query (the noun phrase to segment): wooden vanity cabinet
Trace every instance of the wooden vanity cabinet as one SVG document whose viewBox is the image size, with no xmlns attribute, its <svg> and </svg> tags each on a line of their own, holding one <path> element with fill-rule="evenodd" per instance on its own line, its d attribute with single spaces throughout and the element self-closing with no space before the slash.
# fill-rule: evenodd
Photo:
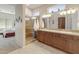
<svg viewBox="0 0 79 59">
<path fill-rule="evenodd" d="M 39 41 L 51 46 L 55 47 L 67 52 L 72 53 L 79 53 L 79 36 L 71 35 L 58 33 L 52 32 L 41 31 L 37 31 L 37 40 L 39 40 Z"/>
<path fill-rule="evenodd" d="M 44 35 L 45 33 L 41 31 L 38 31 L 36 37 L 37 35 L 37 40 L 42 41 L 40 42 L 44 42 Z"/>
<path fill-rule="evenodd" d="M 66 49 L 65 45 L 66 47 L 66 40 L 63 40 L 63 39 L 60 34 L 60 33 L 47 32 L 43 31 L 38 31 L 37 39 L 42 42 L 48 45 L 56 47 L 62 49 Z M 63 35 L 63 34 L 62 33 L 62 35 Z"/>
<path fill-rule="evenodd" d="M 49 45 L 52 44 L 49 42 L 51 42 L 50 38 L 51 40 L 51 33 L 47 32 L 45 32 L 44 37 L 44 43 L 45 43 Z"/>
<path fill-rule="evenodd" d="M 65 36 L 64 34 L 56 33 L 51 33 L 55 35 L 53 36 L 52 36 L 50 40 L 51 40 L 50 43 L 51 41 L 51 45 L 56 47 L 65 51 L 68 50 L 69 50 L 69 44 L 68 46 L 69 39 L 73 38 L 69 36 L 70 37 Z"/>
<path fill-rule="evenodd" d="M 50 41 L 52 40 L 50 40 L 51 36 L 51 33 L 47 32 L 39 31 L 37 33 L 37 40 L 39 40 L 39 41 L 50 45 Z"/>
<path fill-rule="evenodd" d="M 58 33 L 51 33 L 55 35 L 51 37 L 51 42 L 52 44 L 51 45 L 61 49 L 64 49 L 65 41 L 61 39 L 60 34 Z M 52 38 L 53 38 L 53 39 L 52 40 Z M 59 42 L 60 42 L 60 43 L 59 44 Z M 60 46 L 61 46 L 61 47 L 60 48 Z"/>
<path fill-rule="evenodd" d="M 70 40 L 69 44 L 70 52 L 73 53 L 77 53 L 75 54 L 79 53 L 79 36 L 73 36 L 73 38 L 74 39 Z"/>
<path fill-rule="evenodd" d="M 70 46 L 71 48 L 70 43 L 72 41 L 73 37 L 72 35 L 64 34 L 60 34 L 60 38 L 62 39 L 60 39 L 62 42 L 62 46 L 64 47 L 63 50 L 68 52 L 71 53 Z M 64 42 L 64 43 L 63 44 L 63 42 Z"/>
</svg>

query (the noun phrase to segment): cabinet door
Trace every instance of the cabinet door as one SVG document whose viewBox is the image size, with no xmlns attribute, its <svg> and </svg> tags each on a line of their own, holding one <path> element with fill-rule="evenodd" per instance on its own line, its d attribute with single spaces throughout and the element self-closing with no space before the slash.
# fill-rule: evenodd
<svg viewBox="0 0 79 59">
<path fill-rule="evenodd" d="M 45 36 L 44 34 L 45 38 L 44 36 L 44 42 L 49 45 L 51 44 L 51 39 L 50 41 L 51 37 L 51 34 L 52 36 L 51 32 L 45 32 Z"/>
<path fill-rule="evenodd" d="M 53 47 L 54 46 L 56 38 L 55 40 L 55 33 L 52 32 L 50 36 L 50 43 Z"/>
<path fill-rule="evenodd" d="M 60 35 L 57 33 L 52 33 L 51 43 L 53 46 L 57 46 L 59 38 Z"/>
<path fill-rule="evenodd" d="M 64 49 L 63 50 L 68 52 L 72 51 L 70 50 L 71 48 L 70 44 L 71 46 L 70 42 L 72 41 L 73 37 L 72 35 L 65 34 L 61 34 L 61 38 L 65 41 Z"/>
<path fill-rule="evenodd" d="M 40 40 L 40 31 L 37 31 L 37 35 L 35 36 L 37 36 L 37 40 Z"/>
<path fill-rule="evenodd" d="M 72 53 L 79 53 L 79 36 L 73 36 L 73 41 L 72 39 L 69 43 L 71 44 L 69 46 L 71 54 Z"/>
<path fill-rule="evenodd" d="M 64 39 L 62 38 L 60 33 L 53 33 L 51 41 L 52 46 L 54 46 L 61 49 L 65 49 L 65 45 L 66 43 Z"/>
<path fill-rule="evenodd" d="M 59 37 L 56 39 L 55 45 L 59 48 L 61 49 L 65 49 L 66 43 L 66 42 L 63 38 Z"/>
<path fill-rule="evenodd" d="M 37 31 L 37 39 L 40 41 L 44 41 L 44 32 L 42 31 Z"/>
</svg>

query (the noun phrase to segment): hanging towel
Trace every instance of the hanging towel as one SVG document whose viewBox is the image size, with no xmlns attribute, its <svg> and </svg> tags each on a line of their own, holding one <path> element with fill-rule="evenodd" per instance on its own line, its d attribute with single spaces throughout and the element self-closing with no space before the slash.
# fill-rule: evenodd
<svg viewBox="0 0 79 59">
<path fill-rule="evenodd" d="M 36 24 L 37 26 L 36 21 L 35 19 L 34 21 L 34 25 L 33 28 L 35 32 L 37 29 Z"/>
</svg>

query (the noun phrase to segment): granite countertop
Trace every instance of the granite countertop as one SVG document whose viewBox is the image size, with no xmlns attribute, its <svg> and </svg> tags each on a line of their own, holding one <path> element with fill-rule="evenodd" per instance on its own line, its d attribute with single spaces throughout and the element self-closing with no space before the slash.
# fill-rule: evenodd
<svg viewBox="0 0 79 59">
<path fill-rule="evenodd" d="M 68 30 L 63 30 L 65 29 L 61 30 L 63 29 L 59 30 L 61 29 L 56 30 L 46 29 L 38 29 L 41 31 L 53 32 L 58 33 L 67 34 L 71 35 L 75 35 L 79 36 L 79 31 L 77 30 L 78 31 L 74 30 L 70 30 L 72 31 Z"/>
</svg>

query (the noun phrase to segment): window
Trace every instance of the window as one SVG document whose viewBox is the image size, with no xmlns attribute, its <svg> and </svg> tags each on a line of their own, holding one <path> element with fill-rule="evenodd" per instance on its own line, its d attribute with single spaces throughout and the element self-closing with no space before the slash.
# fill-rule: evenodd
<svg viewBox="0 0 79 59">
<path fill-rule="evenodd" d="M 10 29 L 14 26 L 14 22 L 15 18 L 13 14 L 9 14 L 0 12 L 0 29 Z"/>
<path fill-rule="evenodd" d="M 63 4 L 60 4 L 53 6 L 49 8 L 48 9 L 48 13 L 51 13 L 60 11 L 65 9 L 65 5 Z"/>
</svg>

